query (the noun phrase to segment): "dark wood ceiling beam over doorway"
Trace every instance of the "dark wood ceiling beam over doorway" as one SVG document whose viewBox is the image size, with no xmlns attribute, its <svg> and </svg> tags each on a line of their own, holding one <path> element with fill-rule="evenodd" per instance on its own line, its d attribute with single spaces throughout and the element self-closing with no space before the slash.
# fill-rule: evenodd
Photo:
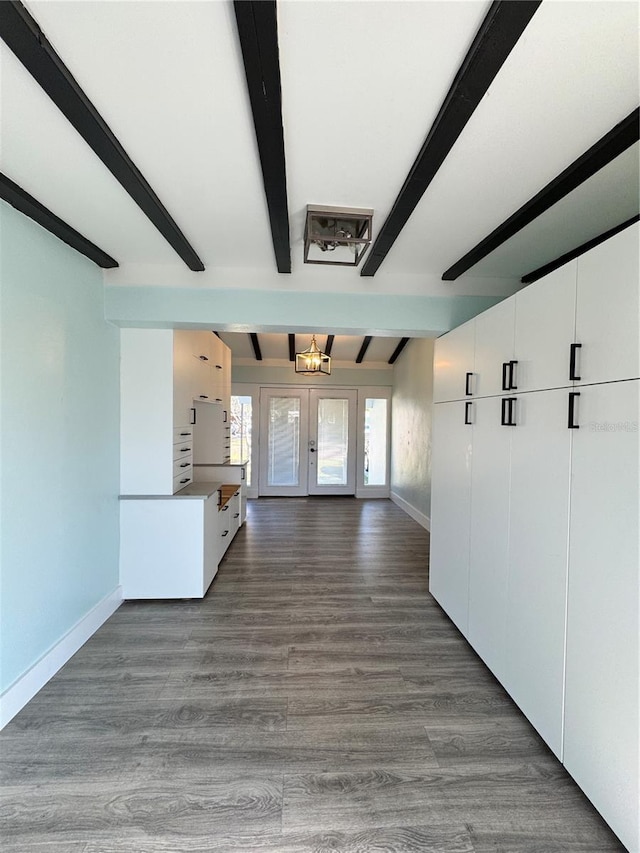
<svg viewBox="0 0 640 853">
<path fill-rule="evenodd" d="M 637 108 L 607 133 L 527 202 L 445 272 L 441 278 L 446 281 L 453 281 L 546 211 L 626 150 L 640 139 L 639 107 Z"/>
<path fill-rule="evenodd" d="M 204 271 L 204 265 L 154 191 L 131 159 L 100 114 L 51 45 L 35 20 L 19 0 L 0 1 L 0 36 L 49 97 L 187 265 L 192 271 Z"/>
<path fill-rule="evenodd" d="M 296 354 L 295 351 L 295 334 L 288 334 L 289 356 L 289 361 L 294 363 Z"/>
<path fill-rule="evenodd" d="M 365 355 L 370 344 L 373 336 L 366 336 L 363 341 L 362 345 L 358 354 L 355 360 L 356 364 L 360 364 L 364 359 Z"/>
<path fill-rule="evenodd" d="M 334 341 L 334 335 L 330 333 L 327 337 L 325 349 L 325 355 L 330 356 Z"/>
<path fill-rule="evenodd" d="M 250 338 L 256 360 L 258 361 L 262 361 L 262 355 L 257 333 L 249 333 Z"/>
<path fill-rule="evenodd" d="M 256 136 L 271 227 L 272 239 L 278 272 L 291 273 L 291 266 L 289 226 L 282 110 L 281 86 L 277 24 L 277 10 L 275 0 L 233 0 Z"/>
<path fill-rule="evenodd" d="M 421 149 L 388 216 L 370 250 L 361 271 L 361 276 L 373 276 L 381 265 L 406 223 L 510 53 L 540 5 L 541 0 L 494 0 L 489 9 L 460 67 Z"/>
<path fill-rule="evenodd" d="M 410 339 L 407 337 L 403 337 L 399 342 L 391 356 L 388 361 L 388 364 L 393 365 L 409 341 Z"/>
</svg>

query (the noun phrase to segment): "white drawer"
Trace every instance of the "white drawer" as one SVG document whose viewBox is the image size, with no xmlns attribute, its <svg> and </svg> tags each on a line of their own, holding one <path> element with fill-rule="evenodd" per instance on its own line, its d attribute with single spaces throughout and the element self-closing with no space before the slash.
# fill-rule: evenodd
<svg viewBox="0 0 640 853">
<path fill-rule="evenodd" d="M 191 483 L 193 480 L 192 472 L 190 468 L 187 473 L 185 472 L 173 478 L 173 490 L 174 494 Z"/>
<path fill-rule="evenodd" d="M 173 467 L 173 477 L 182 476 L 193 476 L 192 461 L 192 454 L 186 454 L 181 458 L 174 460 Z"/>
<path fill-rule="evenodd" d="M 193 444 L 190 440 L 173 446 L 173 460 L 174 462 L 187 457 L 191 460 L 193 455 Z"/>
<path fill-rule="evenodd" d="M 173 445 L 180 443 L 189 442 L 193 441 L 193 426 L 185 426 L 181 427 L 174 428 L 173 433 Z"/>
</svg>

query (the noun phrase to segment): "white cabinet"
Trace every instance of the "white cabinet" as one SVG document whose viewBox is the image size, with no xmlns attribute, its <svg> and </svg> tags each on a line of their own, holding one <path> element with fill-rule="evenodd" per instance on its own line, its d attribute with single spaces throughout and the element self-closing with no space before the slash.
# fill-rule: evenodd
<svg viewBox="0 0 640 853">
<path fill-rule="evenodd" d="M 471 449 L 472 427 L 465 423 L 465 416 L 473 405 L 470 401 L 442 403 L 434 407 L 433 441 L 438 450 L 432 460 L 432 490 L 431 541 L 429 587 L 431 593 L 463 634 L 467 636 L 468 614 L 469 536 L 471 480 Z"/>
<path fill-rule="evenodd" d="M 194 402 L 194 430 L 195 434 L 194 447 L 194 463 L 198 465 L 221 465 L 229 461 L 230 457 L 229 425 L 228 412 L 224 410 L 221 403 L 202 403 Z"/>
<path fill-rule="evenodd" d="M 569 564 L 564 764 L 630 850 L 640 850 L 638 803 L 639 730 L 638 683 L 639 525 L 639 380 L 581 387 L 577 413 L 579 429 L 573 431 L 573 444 Z"/>
<path fill-rule="evenodd" d="M 433 396 L 434 402 L 443 402 L 463 399 L 472 395 L 475 391 L 473 384 L 475 333 L 475 324 L 473 320 L 460 326 L 439 339 L 435 342 L 434 359 L 434 387 Z"/>
<path fill-rule="evenodd" d="M 630 850 L 640 850 L 638 833 L 639 709 L 639 403 L 638 358 L 638 225 L 634 225 L 534 285 L 475 319 L 474 373 L 477 380 L 473 401 L 435 403 L 434 412 L 430 590 Z M 506 370 L 510 396 L 499 396 L 497 364 L 515 362 L 515 371 Z M 451 344 L 445 335 L 437 344 L 452 365 L 458 361 Z M 462 440 L 462 409 L 472 414 L 473 425 Z M 514 358 L 509 359 L 509 336 L 513 336 Z M 568 373 L 573 351 L 574 379 Z M 463 450 L 471 466 L 461 464 Z"/>
<path fill-rule="evenodd" d="M 239 526 L 243 525 L 246 519 L 246 509 L 247 489 L 246 485 L 248 461 L 243 463 L 226 464 L 194 464 L 194 478 L 200 481 L 207 482 L 222 481 L 230 485 L 237 485 L 239 494 Z"/>
<path fill-rule="evenodd" d="M 175 431 L 195 429 L 196 405 L 209 405 L 214 393 L 213 370 L 208 346 L 215 336 L 209 332 L 175 330 L 121 329 L 121 493 L 127 495 L 148 495 L 171 494 L 191 482 L 190 473 L 176 467 Z M 223 429 L 220 446 L 223 453 L 215 459 L 223 462 L 225 458 L 225 442 Z M 226 359 L 223 370 L 229 381 L 230 358 Z M 224 355 L 228 348 L 216 337 Z"/>
<path fill-rule="evenodd" d="M 508 579 L 508 536 L 509 514 L 511 427 L 501 425 L 502 398 L 491 397 L 473 402 L 473 446 L 471 482 L 470 563 L 468 594 L 469 607 L 468 640 L 489 667 L 500 680 L 504 680 L 506 615 Z"/>
<path fill-rule="evenodd" d="M 502 394 L 512 388 L 514 384 L 509 381 L 513 374 L 515 307 L 515 296 L 501 302 L 479 315 L 475 319 L 474 394 L 478 396 L 493 396 Z"/>
<path fill-rule="evenodd" d="M 220 557 L 218 545 L 218 491 L 208 497 L 191 499 L 166 497 L 135 499 L 122 499 L 120 503 L 120 581 L 125 599 L 162 599 L 203 597 L 216 574 Z"/>
<path fill-rule="evenodd" d="M 578 258 L 578 278 L 576 312 L 576 341 L 580 346 L 577 362 L 577 372 L 581 383 L 596 383 L 640 377 L 638 327 L 640 314 L 639 303 L 639 225 L 636 223 Z"/>
<path fill-rule="evenodd" d="M 509 569 L 507 582 L 506 609 L 505 666 L 503 682 L 513 698 L 558 757 L 562 756 L 564 654 L 571 435 L 573 431 L 567 428 L 567 390 L 554 390 L 518 395 L 515 427 L 511 431 L 511 450 L 508 541 L 509 545 Z M 498 536 L 505 536 L 504 525 L 495 528 Z"/>
<path fill-rule="evenodd" d="M 570 344 L 574 342 L 577 259 L 566 264 L 539 281 L 518 292 L 515 298 L 516 313 L 515 318 L 515 390 L 520 392 L 566 387 L 573 384 L 569 376 L 570 358 Z"/>
</svg>

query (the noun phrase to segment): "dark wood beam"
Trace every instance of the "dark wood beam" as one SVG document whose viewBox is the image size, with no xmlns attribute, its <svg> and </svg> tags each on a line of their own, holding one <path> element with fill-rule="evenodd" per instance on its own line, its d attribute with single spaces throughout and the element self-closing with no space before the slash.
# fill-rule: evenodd
<svg viewBox="0 0 640 853">
<path fill-rule="evenodd" d="M 278 272 L 291 273 L 290 243 L 283 129 L 276 0 L 234 0 L 234 6 L 263 177 L 263 181 L 269 214 L 273 244 Z"/>
<path fill-rule="evenodd" d="M 477 263 L 592 176 L 640 139 L 639 109 L 637 108 L 555 178 L 444 273 L 442 279 L 448 281 L 453 281 Z"/>
<path fill-rule="evenodd" d="M 372 336 L 366 336 L 363 341 L 362 345 L 358 354 L 355 361 L 358 364 L 362 363 L 367 350 L 372 340 Z"/>
<path fill-rule="evenodd" d="M 409 341 L 410 339 L 407 337 L 402 337 L 388 361 L 390 365 L 394 364 L 397 359 Z"/>
<path fill-rule="evenodd" d="M 362 276 L 373 276 L 381 264 L 478 105 L 539 6 L 542 0 L 496 0 L 491 5 L 458 71 L 421 149 L 387 218 L 369 252 L 361 271 Z"/>
<path fill-rule="evenodd" d="M 22 213 L 29 217 L 68 245 L 88 258 L 102 268 L 113 268 L 118 267 L 118 262 L 57 216 L 4 174 L 0 173 L 0 197 Z"/>
<path fill-rule="evenodd" d="M 330 356 L 335 337 L 332 333 L 326 337 L 328 338 L 327 339 L 325 349 L 325 355 Z"/>
<path fill-rule="evenodd" d="M 262 355 L 259 343 L 258 336 L 256 333 L 249 333 L 254 352 L 255 357 L 257 361 L 262 361 Z"/>
<path fill-rule="evenodd" d="M 294 363 L 296 354 L 295 351 L 295 334 L 288 334 L 289 354 L 289 361 Z"/>
<path fill-rule="evenodd" d="M 529 284 L 541 278 L 581 255 L 640 220 L 640 214 L 636 215 L 622 223 L 590 240 L 550 262 L 525 275 L 521 278 L 521 282 L 525 284 Z"/>
<path fill-rule="evenodd" d="M 37 23 L 22 4 L 16 0 L 0 1 L 0 36 L 73 126 L 192 271 L 204 271 L 204 265 L 142 174 L 129 157 L 98 111 L 49 42 Z"/>
</svg>

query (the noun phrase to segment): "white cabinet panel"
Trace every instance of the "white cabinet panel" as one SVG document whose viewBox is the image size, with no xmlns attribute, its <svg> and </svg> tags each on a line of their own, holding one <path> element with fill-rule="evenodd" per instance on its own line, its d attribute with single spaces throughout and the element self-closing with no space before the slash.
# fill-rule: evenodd
<svg viewBox="0 0 640 853">
<path fill-rule="evenodd" d="M 570 344 L 574 341 L 577 259 L 568 263 L 517 293 L 515 299 L 516 310 L 515 327 L 515 384 L 519 392 L 565 387 L 573 385 L 569 377 Z"/>
<path fill-rule="evenodd" d="M 515 297 L 509 297 L 476 317 L 474 376 L 475 383 L 474 394 L 482 397 L 499 395 L 510 389 L 503 387 L 503 365 L 513 360 L 514 356 Z"/>
<path fill-rule="evenodd" d="M 193 452 L 193 460 L 195 465 L 212 464 L 222 464 L 225 460 L 225 437 L 227 433 L 225 429 L 224 414 L 221 403 L 204 403 L 194 402 L 195 414 Z"/>
<path fill-rule="evenodd" d="M 469 621 L 468 640 L 496 676 L 503 682 L 504 677 L 508 560 L 509 489 L 510 471 L 510 445 L 513 428 L 501 425 L 502 397 L 477 400 L 473 404 L 473 450 L 471 484 L 470 564 L 469 585 Z"/>
<path fill-rule="evenodd" d="M 469 321 L 436 340 L 434 350 L 434 385 L 433 398 L 435 403 L 463 399 L 475 393 L 473 385 L 475 334 L 475 321 Z"/>
<path fill-rule="evenodd" d="M 639 320 L 639 227 L 636 223 L 578 258 L 578 274 L 576 320 L 576 341 L 581 344 L 578 361 L 578 374 L 582 383 L 596 383 L 640 377 L 638 328 Z"/>
<path fill-rule="evenodd" d="M 434 405 L 433 437 L 434 451 L 432 466 L 432 485 L 433 493 L 431 523 L 430 569 L 429 589 L 431 593 L 463 634 L 467 636 L 468 603 L 469 541 L 472 427 L 464 424 L 466 402 L 452 402 Z"/>
<path fill-rule="evenodd" d="M 638 803 L 639 736 L 638 677 L 639 528 L 639 381 L 629 381 L 581 388 L 578 411 L 579 430 L 574 430 L 572 468 L 564 764 L 630 850 L 640 850 Z"/>
<path fill-rule="evenodd" d="M 562 742 L 567 561 L 571 433 L 567 426 L 567 408 L 568 390 L 554 390 L 521 395 L 517 398 L 516 427 L 512 429 L 508 588 L 505 687 L 557 756 L 562 757 Z"/>
</svg>

